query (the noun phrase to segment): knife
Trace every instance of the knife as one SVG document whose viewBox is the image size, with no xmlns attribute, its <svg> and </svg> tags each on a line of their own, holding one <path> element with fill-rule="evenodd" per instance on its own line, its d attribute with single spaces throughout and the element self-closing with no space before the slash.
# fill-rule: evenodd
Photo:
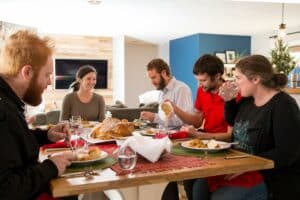
<svg viewBox="0 0 300 200">
<path fill-rule="evenodd" d="M 246 158 L 251 156 L 249 155 L 238 155 L 234 156 L 227 156 L 223 158 L 225 159 L 233 159 Z"/>
</svg>

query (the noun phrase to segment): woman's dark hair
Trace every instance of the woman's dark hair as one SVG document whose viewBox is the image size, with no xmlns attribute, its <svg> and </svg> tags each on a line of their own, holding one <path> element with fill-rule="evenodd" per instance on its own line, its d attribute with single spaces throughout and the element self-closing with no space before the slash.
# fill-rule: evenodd
<svg viewBox="0 0 300 200">
<path fill-rule="evenodd" d="M 96 69 L 93 66 L 89 65 L 85 65 L 81 66 L 77 71 L 76 76 L 76 81 L 73 82 L 69 87 L 69 89 L 73 89 L 73 92 L 75 92 L 79 90 L 80 86 L 79 79 L 81 79 L 86 75 L 91 72 L 93 72 L 97 73 Z"/>
<path fill-rule="evenodd" d="M 197 75 L 206 73 L 211 77 L 212 77 L 218 74 L 219 72 L 222 76 L 224 72 L 224 65 L 222 61 L 216 56 L 208 54 L 205 54 L 198 59 L 194 65 L 193 72 L 194 75 Z"/>
<path fill-rule="evenodd" d="M 237 62 L 236 67 L 238 69 L 250 80 L 255 76 L 260 76 L 262 85 L 268 88 L 279 89 L 284 88 L 287 83 L 287 79 L 286 75 L 279 73 L 274 73 L 272 65 L 269 60 L 265 57 L 261 55 L 251 55 L 253 56 L 249 56 L 242 59 Z"/>
<path fill-rule="evenodd" d="M 155 69 L 156 71 L 156 72 L 160 73 L 164 70 L 165 70 L 167 75 L 170 76 L 171 72 L 170 74 L 170 69 L 167 63 L 162 59 L 161 59 L 157 58 L 159 59 L 154 59 L 150 61 L 147 65 L 147 71 L 149 71 Z"/>
</svg>

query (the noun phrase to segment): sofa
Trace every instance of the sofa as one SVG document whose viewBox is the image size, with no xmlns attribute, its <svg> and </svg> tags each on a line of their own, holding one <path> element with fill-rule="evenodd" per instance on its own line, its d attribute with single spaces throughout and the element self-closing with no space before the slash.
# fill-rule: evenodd
<svg viewBox="0 0 300 200">
<path fill-rule="evenodd" d="M 114 117 L 120 119 L 127 119 L 128 121 L 132 121 L 140 118 L 140 113 L 143 111 L 145 111 L 157 113 L 157 107 L 147 107 L 129 108 L 121 108 L 109 106 L 107 106 L 106 109 L 106 111 L 110 111 L 113 118 Z"/>
<path fill-rule="evenodd" d="M 57 124 L 59 122 L 60 116 L 60 110 L 51 110 L 53 111 L 49 111 L 44 113 L 39 113 L 35 115 L 35 119 L 33 123 L 34 126 L 40 125 L 53 124 Z"/>
<path fill-rule="evenodd" d="M 143 111 L 147 111 L 157 113 L 158 111 L 158 104 L 156 103 L 152 103 L 145 105 L 139 105 L 139 107 L 133 108 L 129 108 L 125 105 L 118 101 L 113 105 L 106 105 L 106 111 L 110 111 L 113 117 L 120 119 L 127 119 L 128 121 L 132 121 L 139 118 L 141 112 Z M 60 110 L 54 110 L 44 113 L 40 113 L 35 115 L 35 120 L 32 125 L 37 125 L 54 124 L 58 123 L 60 119 Z"/>
</svg>

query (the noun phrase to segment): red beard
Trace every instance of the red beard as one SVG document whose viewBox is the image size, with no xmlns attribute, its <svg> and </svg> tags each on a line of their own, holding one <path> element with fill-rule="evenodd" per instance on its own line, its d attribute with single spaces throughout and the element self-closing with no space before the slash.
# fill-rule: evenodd
<svg viewBox="0 0 300 200">
<path fill-rule="evenodd" d="M 44 90 L 37 82 L 37 76 L 34 76 L 30 82 L 29 86 L 27 90 L 24 95 L 23 100 L 25 102 L 30 105 L 35 106 L 39 105 L 42 101 L 42 94 Z"/>
</svg>

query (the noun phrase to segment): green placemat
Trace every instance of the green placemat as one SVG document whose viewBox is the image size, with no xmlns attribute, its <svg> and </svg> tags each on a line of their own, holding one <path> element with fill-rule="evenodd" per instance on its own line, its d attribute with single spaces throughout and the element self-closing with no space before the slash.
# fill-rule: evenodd
<svg viewBox="0 0 300 200">
<path fill-rule="evenodd" d="M 191 156 L 204 157 L 205 155 L 204 151 L 198 150 L 188 149 L 183 147 L 179 144 L 172 146 L 171 152 L 172 154 L 182 156 Z M 224 156 L 230 153 L 229 152 L 228 150 L 219 150 L 221 151 L 209 152 L 208 151 L 208 156 L 216 157 L 217 156 Z"/>
<path fill-rule="evenodd" d="M 65 173 L 78 172 L 83 171 L 87 169 L 91 169 L 95 170 L 104 169 L 110 167 L 116 163 L 117 161 L 114 157 L 108 156 L 108 157 L 102 160 L 93 162 L 94 163 L 80 164 L 73 164 L 69 167 L 66 169 Z"/>
</svg>

